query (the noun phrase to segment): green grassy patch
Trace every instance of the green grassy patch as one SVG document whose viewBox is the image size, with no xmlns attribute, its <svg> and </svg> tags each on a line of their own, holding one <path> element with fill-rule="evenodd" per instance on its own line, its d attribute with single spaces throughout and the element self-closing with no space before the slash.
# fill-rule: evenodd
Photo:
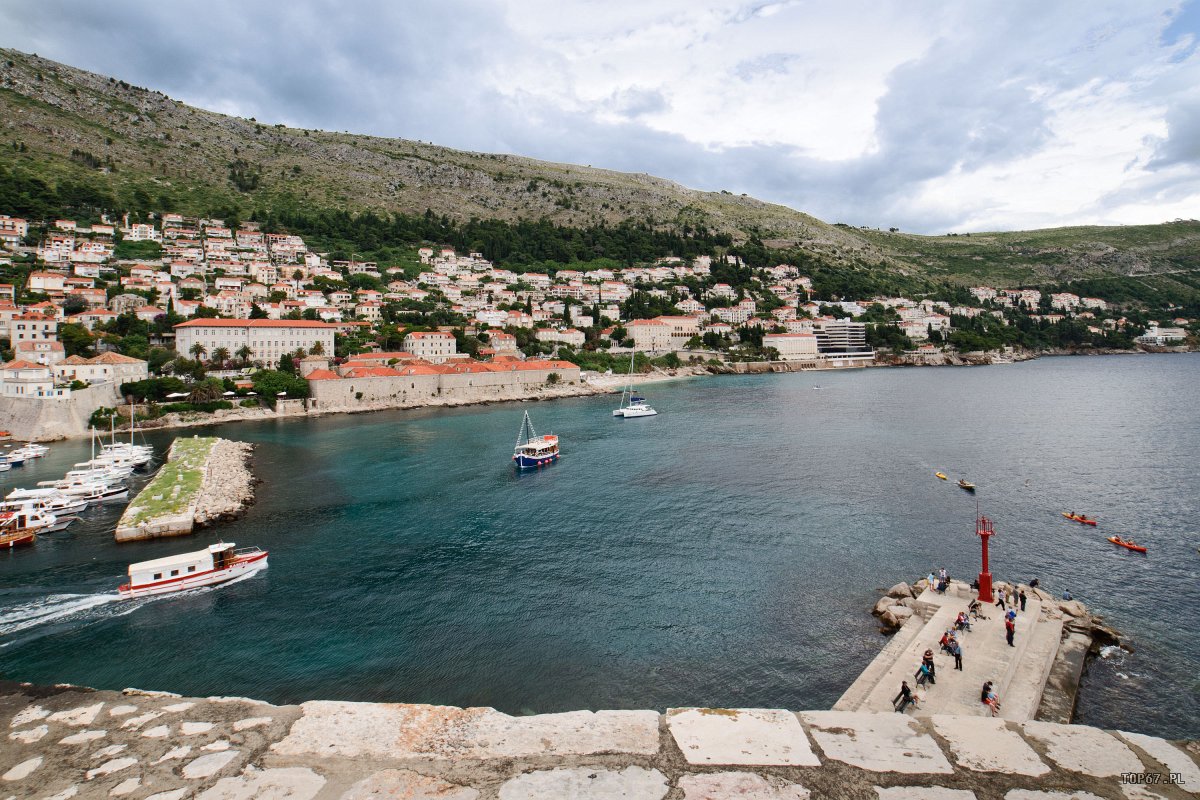
<svg viewBox="0 0 1200 800">
<path fill-rule="evenodd" d="M 200 490 L 208 457 L 218 439 L 213 437 L 193 437 L 176 440 L 171 460 L 165 464 L 131 504 L 121 522 L 122 526 L 133 526 L 165 516 L 185 513 Z"/>
</svg>

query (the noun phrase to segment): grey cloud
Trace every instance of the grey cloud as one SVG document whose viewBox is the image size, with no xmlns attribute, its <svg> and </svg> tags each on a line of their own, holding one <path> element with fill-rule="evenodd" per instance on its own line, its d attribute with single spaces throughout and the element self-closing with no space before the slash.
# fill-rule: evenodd
<svg viewBox="0 0 1200 800">
<path fill-rule="evenodd" d="M 657 90 L 632 88 L 613 93 L 608 103 L 608 107 L 613 111 L 627 118 L 636 118 L 669 110 L 670 105 L 664 94 Z"/>
<path fill-rule="evenodd" d="M 1166 117 L 1168 132 L 1166 138 L 1159 142 L 1155 149 L 1154 156 L 1147 165 L 1147 169 L 1156 170 L 1180 164 L 1200 165 L 1200 94 L 1195 94 L 1187 100 L 1168 110 Z"/>
</svg>

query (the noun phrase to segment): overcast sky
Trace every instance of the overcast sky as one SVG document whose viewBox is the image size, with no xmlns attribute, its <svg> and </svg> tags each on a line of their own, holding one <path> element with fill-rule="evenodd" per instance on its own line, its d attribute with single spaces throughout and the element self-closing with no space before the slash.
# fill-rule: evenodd
<svg viewBox="0 0 1200 800">
<path fill-rule="evenodd" d="M 462 149 L 508 153 L 659 175 L 695 188 L 744 192 L 828 220 L 930 233 L 1094 223 L 1122 225 L 1200 216 L 1200 0 L 929 2 L 921 0 L 726 0 L 286 0 L 181 0 L 78 2 L 7 0 L 0 7 L 0 44 L 159 90 L 189 104 L 272 123 L 416 139 Z"/>
</svg>

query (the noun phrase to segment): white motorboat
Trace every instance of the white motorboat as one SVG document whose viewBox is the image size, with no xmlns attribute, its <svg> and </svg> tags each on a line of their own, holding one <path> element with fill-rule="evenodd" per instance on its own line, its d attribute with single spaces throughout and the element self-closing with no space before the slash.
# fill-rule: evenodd
<svg viewBox="0 0 1200 800">
<path fill-rule="evenodd" d="M 647 404 L 645 398 L 635 395 L 633 387 L 633 369 L 636 350 L 631 355 L 629 371 L 629 382 L 623 390 L 620 405 L 618 409 L 613 410 L 613 417 L 629 418 L 656 416 L 658 412 Z"/>
<path fill-rule="evenodd" d="M 203 550 L 131 564 L 128 569 L 129 583 L 120 586 L 118 590 L 121 597 L 130 598 L 168 593 L 217 584 L 253 574 L 267 567 L 268 552 L 256 547 L 236 549 L 234 544 L 221 542 L 210 546 Z"/>
<path fill-rule="evenodd" d="M 9 452 L 11 457 L 12 454 L 19 454 L 26 459 L 32 459 L 44 457 L 48 452 L 49 448 L 43 445 L 30 442 Z"/>
<path fill-rule="evenodd" d="M 13 466 L 6 461 L 0 460 L 0 472 L 9 471 Z"/>
<path fill-rule="evenodd" d="M 82 499 L 89 504 L 105 503 L 127 499 L 129 491 L 128 487 L 123 484 L 83 483 L 77 483 L 59 487 L 64 494 Z"/>
<path fill-rule="evenodd" d="M 10 510 L 18 506 L 28 506 L 47 513 L 58 515 L 69 515 L 84 511 L 87 507 L 87 501 L 77 497 L 71 497 L 56 489 L 49 489 L 27 490 L 20 489 L 10 493 L 0 505 L 0 510 Z"/>
</svg>

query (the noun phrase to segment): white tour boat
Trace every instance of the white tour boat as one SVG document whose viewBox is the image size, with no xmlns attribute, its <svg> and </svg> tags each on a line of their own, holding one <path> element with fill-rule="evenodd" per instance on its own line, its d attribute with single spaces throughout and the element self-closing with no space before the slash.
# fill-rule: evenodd
<svg viewBox="0 0 1200 800">
<path fill-rule="evenodd" d="M 217 584 L 253 574 L 267 567 L 267 552 L 255 547 L 236 549 L 234 544 L 220 542 L 202 550 L 131 564 L 128 569 L 130 582 L 120 586 L 118 590 L 121 597 L 130 598 L 168 593 Z"/>
<path fill-rule="evenodd" d="M 613 410 L 613 417 L 630 418 L 645 417 L 657 415 L 657 411 L 648 405 L 643 397 L 636 396 L 633 387 L 633 370 L 636 351 L 631 353 L 631 360 L 629 370 L 629 383 L 623 390 L 619 409 Z"/>
</svg>

